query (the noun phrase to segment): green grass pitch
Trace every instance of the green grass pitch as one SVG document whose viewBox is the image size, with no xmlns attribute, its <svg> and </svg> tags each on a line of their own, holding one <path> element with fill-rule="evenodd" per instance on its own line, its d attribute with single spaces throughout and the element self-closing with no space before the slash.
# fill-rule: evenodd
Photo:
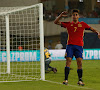
<svg viewBox="0 0 100 90">
<path fill-rule="evenodd" d="M 72 60 L 71 68 L 73 68 L 73 70 L 70 70 L 69 79 L 69 85 L 67 86 L 62 84 L 62 83 L 64 79 L 64 69 L 66 61 L 52 61 L 52 63 L 50 65 L 57 68 L 58 72 L 56 74 L 52 73 L 54 72 L 46 73 L 46 80 L 49 80 L 54 82 L 40 81 L 32 81 L 22 82 L 4 83 L 0 83 L 0 90 L 100 90 L 100 60 L 83 60 L 83 78 L 85 85 L 86 86 L 78 86 L 77 83 L 78 79 L 77 72 L 77 65 L 75 59 L 73 62 Z M 55 83 L 56 82 L 58 83 Z"/>
</svg>

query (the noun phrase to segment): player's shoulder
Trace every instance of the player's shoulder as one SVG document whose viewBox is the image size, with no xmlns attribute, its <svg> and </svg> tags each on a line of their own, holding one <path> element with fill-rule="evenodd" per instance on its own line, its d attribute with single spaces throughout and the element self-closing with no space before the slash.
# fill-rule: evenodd
<svg viewBox="0 0 100 90">
<path fill-rule="evenodd" d="M 82 24 L 87 24 L 83 21 L 79 22 Z"/>
</svg>

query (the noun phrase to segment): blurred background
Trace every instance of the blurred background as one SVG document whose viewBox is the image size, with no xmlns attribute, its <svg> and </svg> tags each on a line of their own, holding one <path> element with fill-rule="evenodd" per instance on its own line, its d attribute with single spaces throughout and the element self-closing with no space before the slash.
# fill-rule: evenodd
<svg viewBox="0 0 100 90">
<path fill-rule="evenodd" d="M 100 0 L 0 0 L 0 7 L 14 7 L 27 6 L 35 4 L 42 2 L 44 6 L 43 8 L 44 12 L 43 10 L 44 20 L 44 27 L 45 43 L 45 47 L 47 47 L 49 49 L 55 49 L 55 46 L 60 43 L 61 43 L 63 47 L 61 48 L 66 48 L 67 36 L 67 34 L 66 29 L 62 28 L 61 27 L 54 24 L 54 21 L 61 12 L 66 10 L 66 11 L 70 12 L 69 13 L 67 18 L 63 18 L 60 20 L 65 21 L 72 21 L 71 17 L 71 13 L 70 13 L 72 9 L 79 9 L 80 11 L 80 17 L 79 21 L 83 21 L 90 25 L 91 27 L 95 28 L 95 29 L 100 31 Z M 84 48 L 100 48 L 100 41 L 97 36 L 96 34 L 86 30 L 84 36 Z"/>
</svg>

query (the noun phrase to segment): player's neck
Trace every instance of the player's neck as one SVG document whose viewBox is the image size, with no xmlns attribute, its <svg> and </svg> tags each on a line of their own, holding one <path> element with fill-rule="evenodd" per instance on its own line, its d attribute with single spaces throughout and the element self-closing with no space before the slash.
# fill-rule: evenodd
<svg viewBox="0 0 100 90">
<path fill-rule="evenodd" d="M 73 20 L 73 23 L 76 23 L 74 24 L 78 23 L 78 20 Z"/>
</svg>

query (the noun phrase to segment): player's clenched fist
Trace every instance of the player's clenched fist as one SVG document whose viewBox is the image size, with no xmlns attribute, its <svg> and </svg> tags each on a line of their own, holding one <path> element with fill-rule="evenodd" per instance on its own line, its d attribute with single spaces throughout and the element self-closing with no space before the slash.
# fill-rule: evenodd
<svg viewBox="0 0 100 90">
<path fill-rule="evenodd" d="M 63 11 L 60 15 L 63 17 L 67 17 L 68 12 L 67 11 Z"/>
</svg>

